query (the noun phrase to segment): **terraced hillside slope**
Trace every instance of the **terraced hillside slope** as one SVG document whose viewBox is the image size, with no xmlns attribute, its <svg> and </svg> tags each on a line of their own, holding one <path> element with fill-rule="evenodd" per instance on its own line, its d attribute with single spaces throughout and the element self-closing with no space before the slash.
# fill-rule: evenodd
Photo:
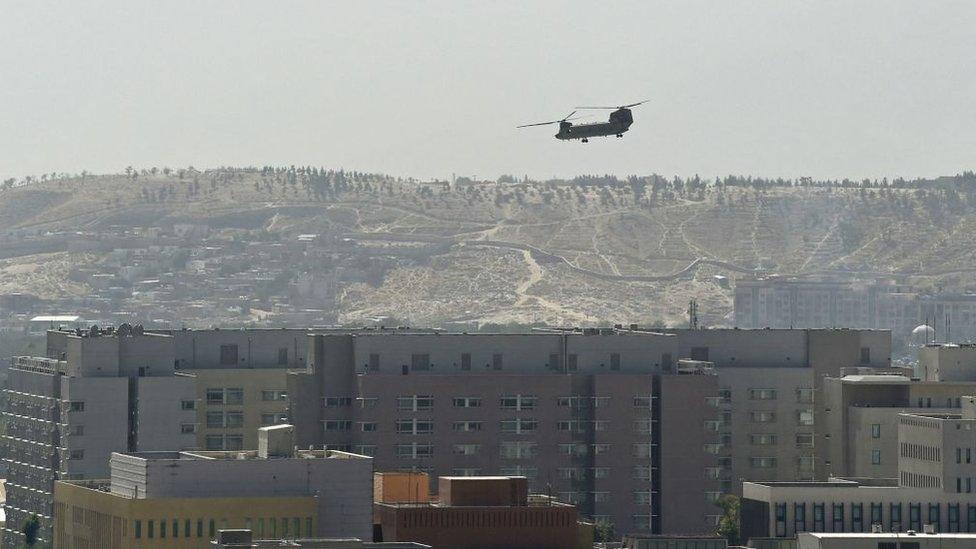
<svg viewBox="0 0 976 549">
<path fill-rule="evenodd" d="M 933 286 L 969 288 L 976 266 L 976 178 L 971 173 L 928 181 L 813 182 L 728 178 L 712 181 L 693 179 L 582 177 L 566 181 L 520 181 L 506 176 L 496 181 L 419 182 L 378 175 L 294 167 L 208 170 L 134 170 L 118 175 L 59 176 L 22 184 L 11 182 L 0 193 L 0 293 L 27 292 L 49 299 L 80 298 L 92 291 L 91 283 L 70 273 L 97 269 L 110 253 L 104 245 L 88 249 L 74 235 L 138 235 L 147 239 L 182 226 L 206 226 L 207 238 L 231 243 L 241 261 L 224 260 L 237 271 L 260 271 L 261 265 L 248 264 L 246 242 L 291 242 L 305 234 L 345 244 L 344 253 L 358 255 L 365 276 L 354 276 L 351 264 L 310 263 L 291 273 L 270 273 L 278 287 L 267 291 L 270 300 L 304 277 L 315 277 L 316 264 L 330 270 L 330 301 L 339 322 L 360 322 L 381 316 L 417 324 L 521 322 L 594 324 L 606 322 L 683 323 L 689 300 L 698 299 L 702 320 L 711 325 L 730 324 L 731 293 L 714 278 L 773 273 L 854 277 L 900 274 Z M 195 246 L 188 235 L 181 246 Z"/>
</svg>

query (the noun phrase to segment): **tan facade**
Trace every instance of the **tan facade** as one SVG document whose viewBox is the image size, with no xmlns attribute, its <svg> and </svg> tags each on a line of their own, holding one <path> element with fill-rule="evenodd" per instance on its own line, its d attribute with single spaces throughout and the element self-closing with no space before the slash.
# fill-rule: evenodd
<svg viewBox="0 0 976 549">
<path fill-rule="evenodd" d="M 185 370 L 196 378 L 196 398 L 197 422 L 195 428 L 198 447 L 205 450 L 236 450 L 257 448 L 257 431 L 259 427 L 287 423 L 287 370 L 278 368 L 263 369 L 221 369 Z"/>
<path fill-rule="evenodd" d="M 314 496 L 187 498 L 136 499 L 124 497 L 98 489 L 97 482 L 57 482 L 55 488 L 55 506 L 54 549 L 207 549 L 218 529 L 235 528 L 250 528 L 260 538 L 298 538 L 317 530 L 317 502 Z"/>
</svg>

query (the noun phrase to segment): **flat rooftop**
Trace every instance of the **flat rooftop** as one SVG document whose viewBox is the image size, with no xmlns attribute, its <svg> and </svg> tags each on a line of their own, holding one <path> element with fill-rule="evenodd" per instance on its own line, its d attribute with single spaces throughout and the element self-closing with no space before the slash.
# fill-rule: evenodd
<svg viewBox="0 0 976 549">
<path fill-rule="evenodd" d="M 818 539 L 898 539 L 911 542 L 910 538 L 937 539 L 972 540 L 976 540 L 976 533 L 937 533 L 931 534 L 919 532 L 914 534 L 910 534 L 903 532 L 862 533 L 812 532 L 800 534 L 812 536 Z"/>
<path fill-rule="evenodd" d="M 239 451 L 169 451 L 116 453 L 119 455 L 148 461 L 163 460 L 214 461 L 227 460 L 231 461 L 252 460 L 260 460 L 267 461 L 287 459 L 372 459 L 368 456 L 335 450 L 297 450 L 293 456 L 281 457 L 276 456 L 265 458 L 260 457 L 257 450 L 241 450 Z"/>
</svg>

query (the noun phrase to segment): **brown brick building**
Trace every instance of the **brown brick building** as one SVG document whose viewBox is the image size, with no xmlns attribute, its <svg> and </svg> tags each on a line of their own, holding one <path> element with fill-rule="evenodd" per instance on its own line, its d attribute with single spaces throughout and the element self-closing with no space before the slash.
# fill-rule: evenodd
<svg viewBox="0 0 976 549">
<path fill-rule="evenodd" d="M 717 510 L 708 499 L 718 491 L 717 457 L 707 451 L 719 435 L 708 427 L 719 411 L 707 402 L 718 394 L 717 377 L 697 370 L 679 374 L 677 337 L 668 334 L 608 332 L 589 334 L 471 335 L 466 334 L 380 335 L 315 335 L 310 343 L 309 372 L 290 375 L 289 390 L 298 446 L 326 445 L 374 456 L 376 470 L 416 470 L 435 475 L 470 476 L 489 475 L 526 476 L 532 493 L 549 493 L 564 502 L 577 505 L 584 516 L 614 523 L 618 531 L 711 532 Z"/>
</svg>

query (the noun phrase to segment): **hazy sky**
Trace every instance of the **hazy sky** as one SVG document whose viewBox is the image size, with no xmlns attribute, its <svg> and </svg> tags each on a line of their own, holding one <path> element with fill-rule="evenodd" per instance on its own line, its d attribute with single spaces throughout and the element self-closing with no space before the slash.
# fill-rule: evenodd
<svg viewBox="0 0 976 549">
<path fill-rule="evenodd" d="M 453 173 L 493 178 L 503 173 L 544 177 L 585 173 L 844 177 L 929 176 L 976 169 L 976 1 L 844 1 L 434 2 L 45 2 L 0 0 L 0 177 L 65 171 L 120 172 L 124 167 L 310 164 L 421 177 L 449 177 Z M 561 118 L 580 104 L 619 104 L 647 98 L 652 101 L 635 110 L 636 122 L 624 139 L 598 139 L 586 144 L 554 140 L 555 126 L 515 130 L 516 124 Z"/>
</svg>

